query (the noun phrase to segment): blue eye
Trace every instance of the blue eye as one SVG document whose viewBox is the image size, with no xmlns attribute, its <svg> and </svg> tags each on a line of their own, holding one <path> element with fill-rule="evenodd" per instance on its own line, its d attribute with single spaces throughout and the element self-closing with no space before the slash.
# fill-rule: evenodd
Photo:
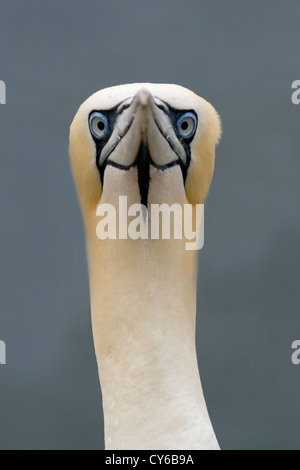
<svg viewBox="0 0 300 470">
<path fill-rule="evenodd" d="M 95 111 L 91 114 L 89 118 L 89 122 L 90 130 L 94 137 L 98 139 L 104 138 L 106 134 L 107 134 L 109 126 L 108 125 L 108 121 L 105 115 L 100 112 Z"/>
<path fill-rule="evenodd" d="M 185 138 L 189 138 L 193 136 L 196 130 L 197 126 L 197 118 L 195 114 L 191 112 L 186 112 L 178 119 L 177 124 L 177 129 L 181 137 Z"/>
</svg>

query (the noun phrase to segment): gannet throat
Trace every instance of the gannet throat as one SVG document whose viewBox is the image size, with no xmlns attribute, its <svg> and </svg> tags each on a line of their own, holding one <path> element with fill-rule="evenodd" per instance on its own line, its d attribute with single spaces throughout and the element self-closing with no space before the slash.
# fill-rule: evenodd
<svg viewBox="0 0 300 470">
<path fill-rule="evenodd" d="M 138 173 L 138 180 L 139 188 L 141 199 L 141 204 L 147 207 L 148 203 L 149 182 L 150 180 L 150 172 L 151 156 L 149 152 L 149 149 L 146 142 L 142 141 L 140 145 L 136 160 L 137 167 Z"/>
<path fill-rule="evenodd" d="M 220 120 L 215 110 L 207 101 L 182 86 L 167 84 L 136 83 L 103 89 L 88 98 L 80 107 L 72 123 L 70 131 L 70 153 L 72 169 L 84 221 L 87 247 L 93 335 L 102 392 L 106 449 L 219 449 L 218 443 L 208 413 L 200 379 L 195 344 L 197 273 L 197 251 L 185 249 L 186 239 L 156 237 L 104 239 L 97 237 L 97 209 L 108 203 L 116 208 L 117 221 L 123 219 L 119 203 L 125 195 L 129 207 L 142 203 L 150 208 L 163 204 L 169 208 L 175 204 L 183 210 L 186 204 L 194 208 L 205 201 L 213 175 L 216 145 L 221 133 Z"/>
</svg>

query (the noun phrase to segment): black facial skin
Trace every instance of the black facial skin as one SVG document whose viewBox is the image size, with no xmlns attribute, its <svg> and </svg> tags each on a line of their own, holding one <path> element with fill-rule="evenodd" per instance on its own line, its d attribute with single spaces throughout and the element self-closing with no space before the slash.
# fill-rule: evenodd
<svg viewBox="0 0 300 470">
<path fill-rule="evenodd" d="M 101 112 L 107 118 L 108 124 L 108 132 L 104 137 L 98 138 L 92 134 L 96 147 L 96 164 L 99 171 L 101 182 L 103 186 L 106 165 L 110 165 L 126 171 L 133 166 L 137 166 L 138 172 L 138 180 L 141 198 L 141 204 L 147 207 L 150 178 L 150 164 L 162 170 L 178 164 L 181 168 L 184 183 L 185 182 L 191 158 L 190 144 L 194 136 L 194 132 L 191 137 L 183 138 L 180 134 L 177 127 L 177 121 L 184 113 L 189 112 L 196 114 L 194 110 L 179 110 L 170 106 L 167 102 L 165 104 L 168 110 L 167 113 L 177 137 L 185 151 L 187 159 L 187 163 L 185 164 L 179 159 L 162 166 L 156 165 L 152 160 L 148 147 L 145 143 L 141 142 L 136 158 L 133 164 L 129 166 L 125 166 L 115 162 L 106 160 L 101 166 L 100 163 L 100 156 L 104 147 L 110 139 L 118 115 L 117 111 L 121 103 L 116 106 L 108 110 L 93 110 L 89 116 L 96 111 Z"/>
<path fill-rule="evenodd" d="M 194 110 L 189 109 L 185 110 L 179 110 L 168 105 L 168 103 L 165 103 L 169 110 L 169 117 L 171 121 L 176 136 L 180 142 L 184 149 L 186 154 L 187 159 L 187 163 L 185 164 L 180 160 L 178 163 L 180 164 L 182 172 L 184 182 L 185 182 L 191 158 L 191 153 L 190 144 L 194 138 L 195 132 L 193 133 L 191 137 L 183 138 L 179 133 L 177 126 L 177 122 L 180 117 L 184 114 L 188 112 L 194 113 L 197 117 L 197 115 Z"/>
<path fill-rule="evenodd" d="M 109 110 L 103 111 L 99 111 L 106 116 L 108 123 L 108 130 L 107 134 L 103 137 L 97 138 L 92 134 L 94 140 L 96 145 L 96 164 L 99 171 L 102 185 L 103 185 L 104 173 L 105 168 L 107 163 L 106 162 L 100 167 L 100 157 L 102 150 L 109 140 L 113 131 L 115 123 L 117 119 L 117 111 L 119 104 Z M 89 118 L 95 111 L 99 110 L 94 110 L 90 113 Z"/>
</svg>

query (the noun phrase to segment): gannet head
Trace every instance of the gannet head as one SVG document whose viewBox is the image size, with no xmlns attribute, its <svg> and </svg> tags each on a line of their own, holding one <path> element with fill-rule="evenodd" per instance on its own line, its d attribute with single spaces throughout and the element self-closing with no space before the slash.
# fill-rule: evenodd
<svg viewBox="0 0 300 470">
<path fill-rule="evenodd" d="M 176 185 L 178 198 L 192 204 L 204 203 L 213 175 L 215 155 L 215 147 L 219 140 L 221 132 L 220 119 L 212 105 L 191 91 L 181 86 L 168 84 L 135 83 L 102 89 L 91 96 L 81 105 L 72 123 L 70 131 L 70 153 L 72 169 L 83 213 L 95 210 L 105 191 L 108 202 L 113 192 L 131 192 L 131 201 L 148 205 L 150 194 L 154 192 L 156 179 L 159 179 L 158 187 L 162 198 L 159 202 L 165 202 L 168 191 L 172 191 L 172 185 Z"/>
</svg>

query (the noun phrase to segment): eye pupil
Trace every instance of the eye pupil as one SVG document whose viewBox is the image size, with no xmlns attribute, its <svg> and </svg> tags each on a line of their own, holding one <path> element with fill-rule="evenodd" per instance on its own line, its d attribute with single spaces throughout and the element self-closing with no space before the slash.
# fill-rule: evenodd
<svg viewBox="0 0 300 470">
<path fill-rule="evenodd" d="M 188 122 L 187 121 L 183 121 L 181 124 L 181 129 L 184 130 L 182 131 L 187 130 L 188 126 Z"/>
<path fill-rule="evenodd" d="M 97 124 L 98 129 L 101 131 L 103 131 L 105 128 L 105 124 L 104 122 L 100 120 Z"/>
</svg>

